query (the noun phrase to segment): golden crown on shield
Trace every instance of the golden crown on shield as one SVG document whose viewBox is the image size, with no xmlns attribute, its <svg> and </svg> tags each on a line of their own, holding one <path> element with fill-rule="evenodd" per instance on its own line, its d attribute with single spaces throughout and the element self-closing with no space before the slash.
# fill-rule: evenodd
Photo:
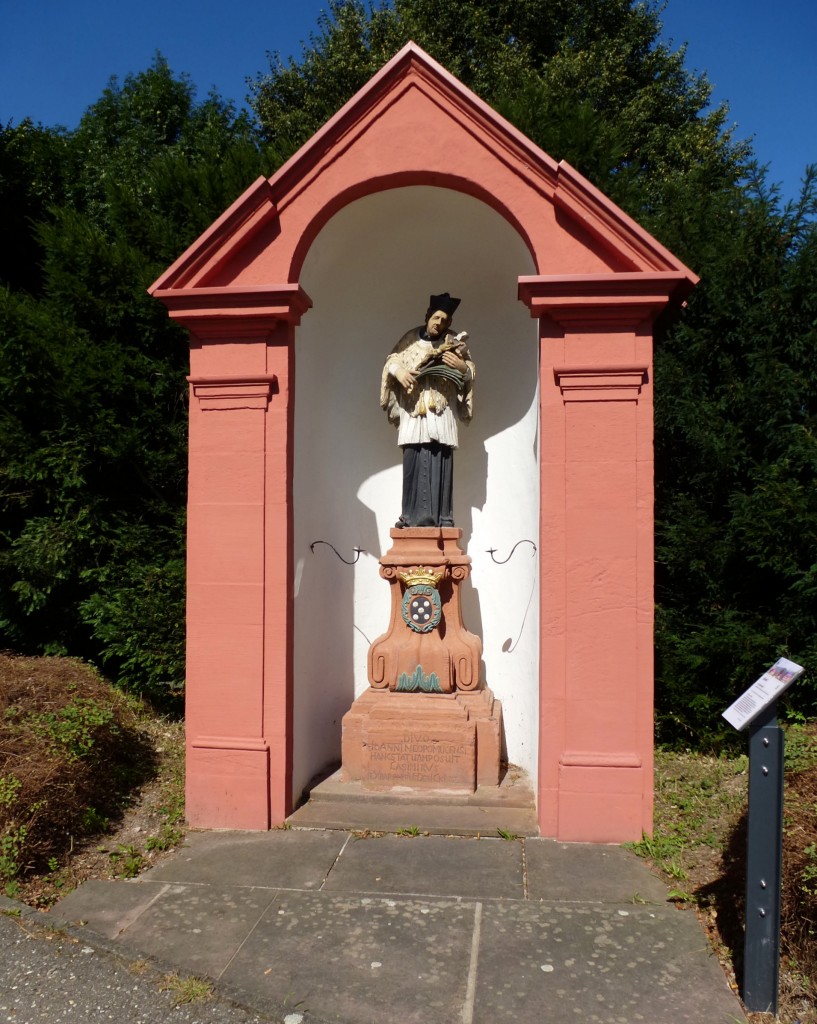
<svg viewBox="0 0 817 1024">
<path fill-rule="evenodd" d="M 398 576 L 405 583 L 407 587 L 411 587 L 421 585 L 430 586 L 436 589 L 445 572 L 445 567 L 435 574 L 430 567 L 417 566 L 406 572 L 399 572 Z"/>
</svg>

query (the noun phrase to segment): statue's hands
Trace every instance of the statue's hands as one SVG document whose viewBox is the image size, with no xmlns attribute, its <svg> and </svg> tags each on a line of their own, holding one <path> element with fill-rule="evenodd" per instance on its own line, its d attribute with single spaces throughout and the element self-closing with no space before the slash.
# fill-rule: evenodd
<svg viewBox="0 0 817 1024">
<path fill-rule="evenodd" d="M 462 374 L 465 374 L 468 368 L 464 359 L 454 351 L 448 351 L 442 354 L 442 360 L 446 365 Z"/>
<path fill-rule="evenodd" d="M 403 387 L 409 394 L 413 389 L 415 384 L 416 374 L 402 367 L 397 367 L 392 370 L 392 375 Z"/>
</svg>

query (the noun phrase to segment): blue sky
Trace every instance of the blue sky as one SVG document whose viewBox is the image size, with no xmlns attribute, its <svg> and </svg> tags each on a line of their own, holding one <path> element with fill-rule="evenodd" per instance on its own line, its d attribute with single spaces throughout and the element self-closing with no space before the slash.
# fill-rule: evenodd
<svg viewBox="0 0 817 1024">
<path fill-rule="evenodd" d="M 255 0 L 140 0 L 127 4 L 113 0 L 0 0 L 0 121 L 17 123 L 27 116 L 46 125 L 75 126 L 83 111 L 98 98 L 111 75 L 123 76 L 145 69 L 159 49 L 176 72 L 188 72 L 202 97 L 214 86 L 222 96 L 242 102 L 247 92 L 245 79 L 268 69 L 266 52 L 278 50 L 285 56 L 300 54 L 300 43 L 308 38 L 328 0 Z M 770 164 L 771 180 L 781 183 L 784 199 L 796 195 L 806 163 L 817 162 L 817 2 L 813 0 L 780 0 L 774 5 L 758 0 L 669 0 L 663 15 L 666 39 L 688 43 L 687 66 L 706 71 L 715 87 L 714 101 L 728 100 L 731 123 L 738 123 L 738 138 L 753 137 L 758 160 Z"/>
</svg>

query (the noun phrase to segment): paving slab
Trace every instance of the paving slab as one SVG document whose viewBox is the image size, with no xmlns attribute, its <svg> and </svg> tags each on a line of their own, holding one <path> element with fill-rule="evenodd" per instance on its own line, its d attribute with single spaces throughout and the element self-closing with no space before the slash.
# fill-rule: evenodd
<svg viewBox="0 0 817 1024">
<path fill-rule="evenodd" d="M 585 844 L 566 844 L 550 839 L 526 839 L 525 846 L 528 897 L 532 900 L 556 900 L 635 903 L 643 902 L 667 903 L 667 889 L 663 882 L 649 871 L 643 861 L 630 851 L 622 847 Z"/>
<path fill-rule="evenodd" d="M 524 895 L 522 843 L 497 839 L 460 839 L 437 836 L 400 837 L 382 836 L 352 839 L 344 848 L 325 885 L 326 891 L 403 894 L 467 898 L 500 899 L 521 899 Z"/>
<path fill-rule="evenodd" d="M 289 892 L 281 894 L 222 976 L 234 989 L 263 996 L 272 993 L 292 1008 L 350 1024 L 382 1024 L 393 1021 L 402 1024 L 461 1024 L 467 985 L 475 910 L 474 904 L 455 901 L 428 901 Z"/>
<path fill-rule="evenodd" d="M 547 1020 L 595 1024 L 735 1024 L 745 1018 L 693 914 L 670 907 L 634 907 L 630 909 L 574 904 L 493 903 L 483 905 L 475 1003 L 474 1024 Z"/>
<path fill-rule="evenodd" d="M 53 908 L 47 916 L 74 924 L 86 924 L 97 933 L 113 940 L 140 916 L 169 886 L 160 884 L 153 885 L 139 881 L 132 882 L 92 880 L 85 883 L 59 902 L 58 909 Z"/>
<path fill-rule="evenodd" d="M 340 1024 L 505 1024 L 582 1021 L 609 1024 L 732 1024 L 746 1020 L 694 915 L 667 904 L 663 886 L 629 850 L 535 839 L 512 841 L 434 836 L 382 837 L 290 831 L 267 834 L 213 833 L 193 835 L 186 846 L 139 880 L 87 884 L 52 909 L 53 920 L 85 920 L 129 958 L 153 957 L 183 972 L 211 977 L 228 997 L 253 1008 L 284 1007 L 275 1020 L 330 1020 Z M 90 943 L 106 941 L 85 928 Z"/>
<path fill-rule="evenodd" d="M 262 833 L 230 832 L 189 833 L 184 844 L 174 856 L 141 877 L 154 881 L 169 881 L 187 883 L 268 886 L 275 888 L 319 889 L 347 840 L 346 834 L 329 831 L 281 830 Z"/>
<path fill-rule="evenodd" d="M 199 885 L 168 885 L 158 898 L 119 936 L 121 940 L 151 956 L 176 964 L 186 971 L 218 979 L 267 910 L 276 901 L 277 891 L 268 888 L 203 886 Z"/>
</svg>

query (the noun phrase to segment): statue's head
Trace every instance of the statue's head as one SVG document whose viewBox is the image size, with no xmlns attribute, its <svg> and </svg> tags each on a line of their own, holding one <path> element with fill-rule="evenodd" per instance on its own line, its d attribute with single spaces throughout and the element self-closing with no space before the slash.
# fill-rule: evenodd
<svg viewBox="0 0 817 1024">
<path fill-rule="evenodd" d="M 431 295 L 425 319 L 426 325 L 426 332 L 430 338 L 436 338 L 444 335 L 451 323 L 455 311 L 462 300 L 451 297 L 448 292 L 437 295 Z"/>
</svg>

